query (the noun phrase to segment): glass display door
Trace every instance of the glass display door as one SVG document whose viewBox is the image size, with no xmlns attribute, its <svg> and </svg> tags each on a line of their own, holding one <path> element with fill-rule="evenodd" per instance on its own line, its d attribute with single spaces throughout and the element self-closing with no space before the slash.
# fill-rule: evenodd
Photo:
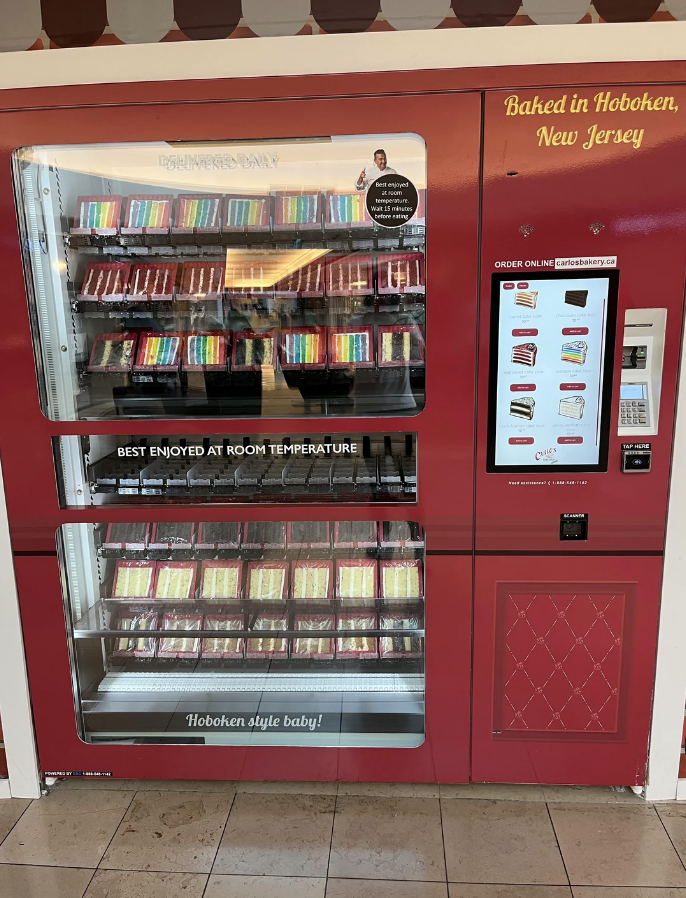
<svg viewBox="0 0 686 898">
<path fill-rule="evenodd" d="M 417 747 L 425 737 L 424 590 L 424 531 L 417 523 L 404 521 L 168 522 L 63 525 L 59 535 L 63 574 L 67 586 L 66 615 L 71 639 L 76 713 L 80 738 L 89 743 L 354 746 Z"/>
<path fill-rule="evenodd" d="M 476 93 L 236 102 L 220 84 L 218 99 L 148 101 L 7 114 L 4 198 L 12 207 L 1 248 L 11 296 L 0 346 L 7 382 L 7 425 L 0 438 L 42 769 L 157 778 L 449 781 L 468 777 L 471 558 L 481 96 Z M 436 326 L 429 337 L 426 310 L 429 289 L 436 297 Z"/>
<path fill-rule="evenodd" d="M 135 418 L 313 417 L 417 414 L 425 404 L 425 295 L 426 165 L 424 140 L 416 134 L 370 134 L 284 141 L 192 144 L 144 143 L 26 147 L 14 153 L 15 186 L 29 283 L 42 410 L 52 420 Z"/>
</svg>

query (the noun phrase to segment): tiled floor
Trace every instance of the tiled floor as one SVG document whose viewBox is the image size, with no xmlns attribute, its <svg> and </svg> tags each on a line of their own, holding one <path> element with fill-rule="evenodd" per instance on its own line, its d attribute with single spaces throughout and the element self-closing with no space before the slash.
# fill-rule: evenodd
<svg viewBox="0 0 686 898">
<path fill-rule="evenodd" d="M 163 782 L 71 780 L 59 784 L 41 801 L 0 800 L 0 897 L 5 898 L 380 898 L 686 898 L 686 804 L 647 805 L 631 793 L 597 788 L 474 785 L 468 786 Z"/>
</svg>

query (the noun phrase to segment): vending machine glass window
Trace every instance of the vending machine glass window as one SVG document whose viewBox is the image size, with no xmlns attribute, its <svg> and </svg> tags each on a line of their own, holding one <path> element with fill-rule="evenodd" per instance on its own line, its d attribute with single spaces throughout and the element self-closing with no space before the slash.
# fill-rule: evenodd
<svg viewBox="0 0 686 898">
<path fill-rule="evenodd" d="M 523 272 L 493 275 L 491 326 L 488 449 L 488 472 L 533 472 L 552 467 L 560 471 L 607 471 L 613 369 L 619 271 L 589 271 Z"/>
<path fill-rule="evenodd" d="M 53 438 L 60 506 L 168 504 L 192 501 L 205 504 L 266 504 L 417 503 L 417 433 L 370 433 L 250 434 L 225 437 L 195 435 L 141 436 L 135 437 L 116 435 L 61 436 Z"/>
<path fill-rule="evenodd" d="M 139 418 L 273 417 L 415 415 L 424 407 L 426 164 L 424 140 L 414 134 L 374 135 L 247 143 L 172 144 L 164 143 L 25 147 L 14 153 L 14 174 L 43 412 L 52 420 Z"/>
<path fill-rule="evenodd" d="M 155 522 L 62 525 L 58 535 L 71 654 L 76 720 L 80 737 L 87 743 L 351 746 L 417 747 L 425 740 L 424 703 L 424 531 L 417 523 L 405 521 Z"/>
</svg>

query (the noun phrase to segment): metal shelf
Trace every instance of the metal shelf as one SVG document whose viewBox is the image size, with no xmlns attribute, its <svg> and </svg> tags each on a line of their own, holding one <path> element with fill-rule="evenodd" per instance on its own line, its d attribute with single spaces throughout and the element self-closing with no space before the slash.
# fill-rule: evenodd
<svg viewBox="0 0 686 898">
<path fill-rule="evenodd" d="M 423 694 L 425 686 L 424 674 L 381 673 L 377 674 L 347 673 L 273 672 L 262 674 L 237 672 L 205 673 L 190 674 L 172 672 L 161 675 L 156 673 L 108 673 L 98 686 L 98 692 L 115 693 L 234 693 L 238 692 L 283 693 L 366 693 L 389 694 Z"/>
</svg>

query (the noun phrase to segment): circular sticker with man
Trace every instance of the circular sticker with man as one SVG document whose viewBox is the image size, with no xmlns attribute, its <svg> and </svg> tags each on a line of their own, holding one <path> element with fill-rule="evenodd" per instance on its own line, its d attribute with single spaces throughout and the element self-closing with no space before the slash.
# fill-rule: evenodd
<svg viewBox="0 0 686 898">
<path fill-rule="evenodd" d="M 366 205 L 369 216 L 377 225 L 388 228 L 397 228 L 407 223 L 416 215 L 418 207 L 418 192 L 411 180 L 396 173 L 379 175 L 369 186 L 366 197 Z"/>
</svg>

